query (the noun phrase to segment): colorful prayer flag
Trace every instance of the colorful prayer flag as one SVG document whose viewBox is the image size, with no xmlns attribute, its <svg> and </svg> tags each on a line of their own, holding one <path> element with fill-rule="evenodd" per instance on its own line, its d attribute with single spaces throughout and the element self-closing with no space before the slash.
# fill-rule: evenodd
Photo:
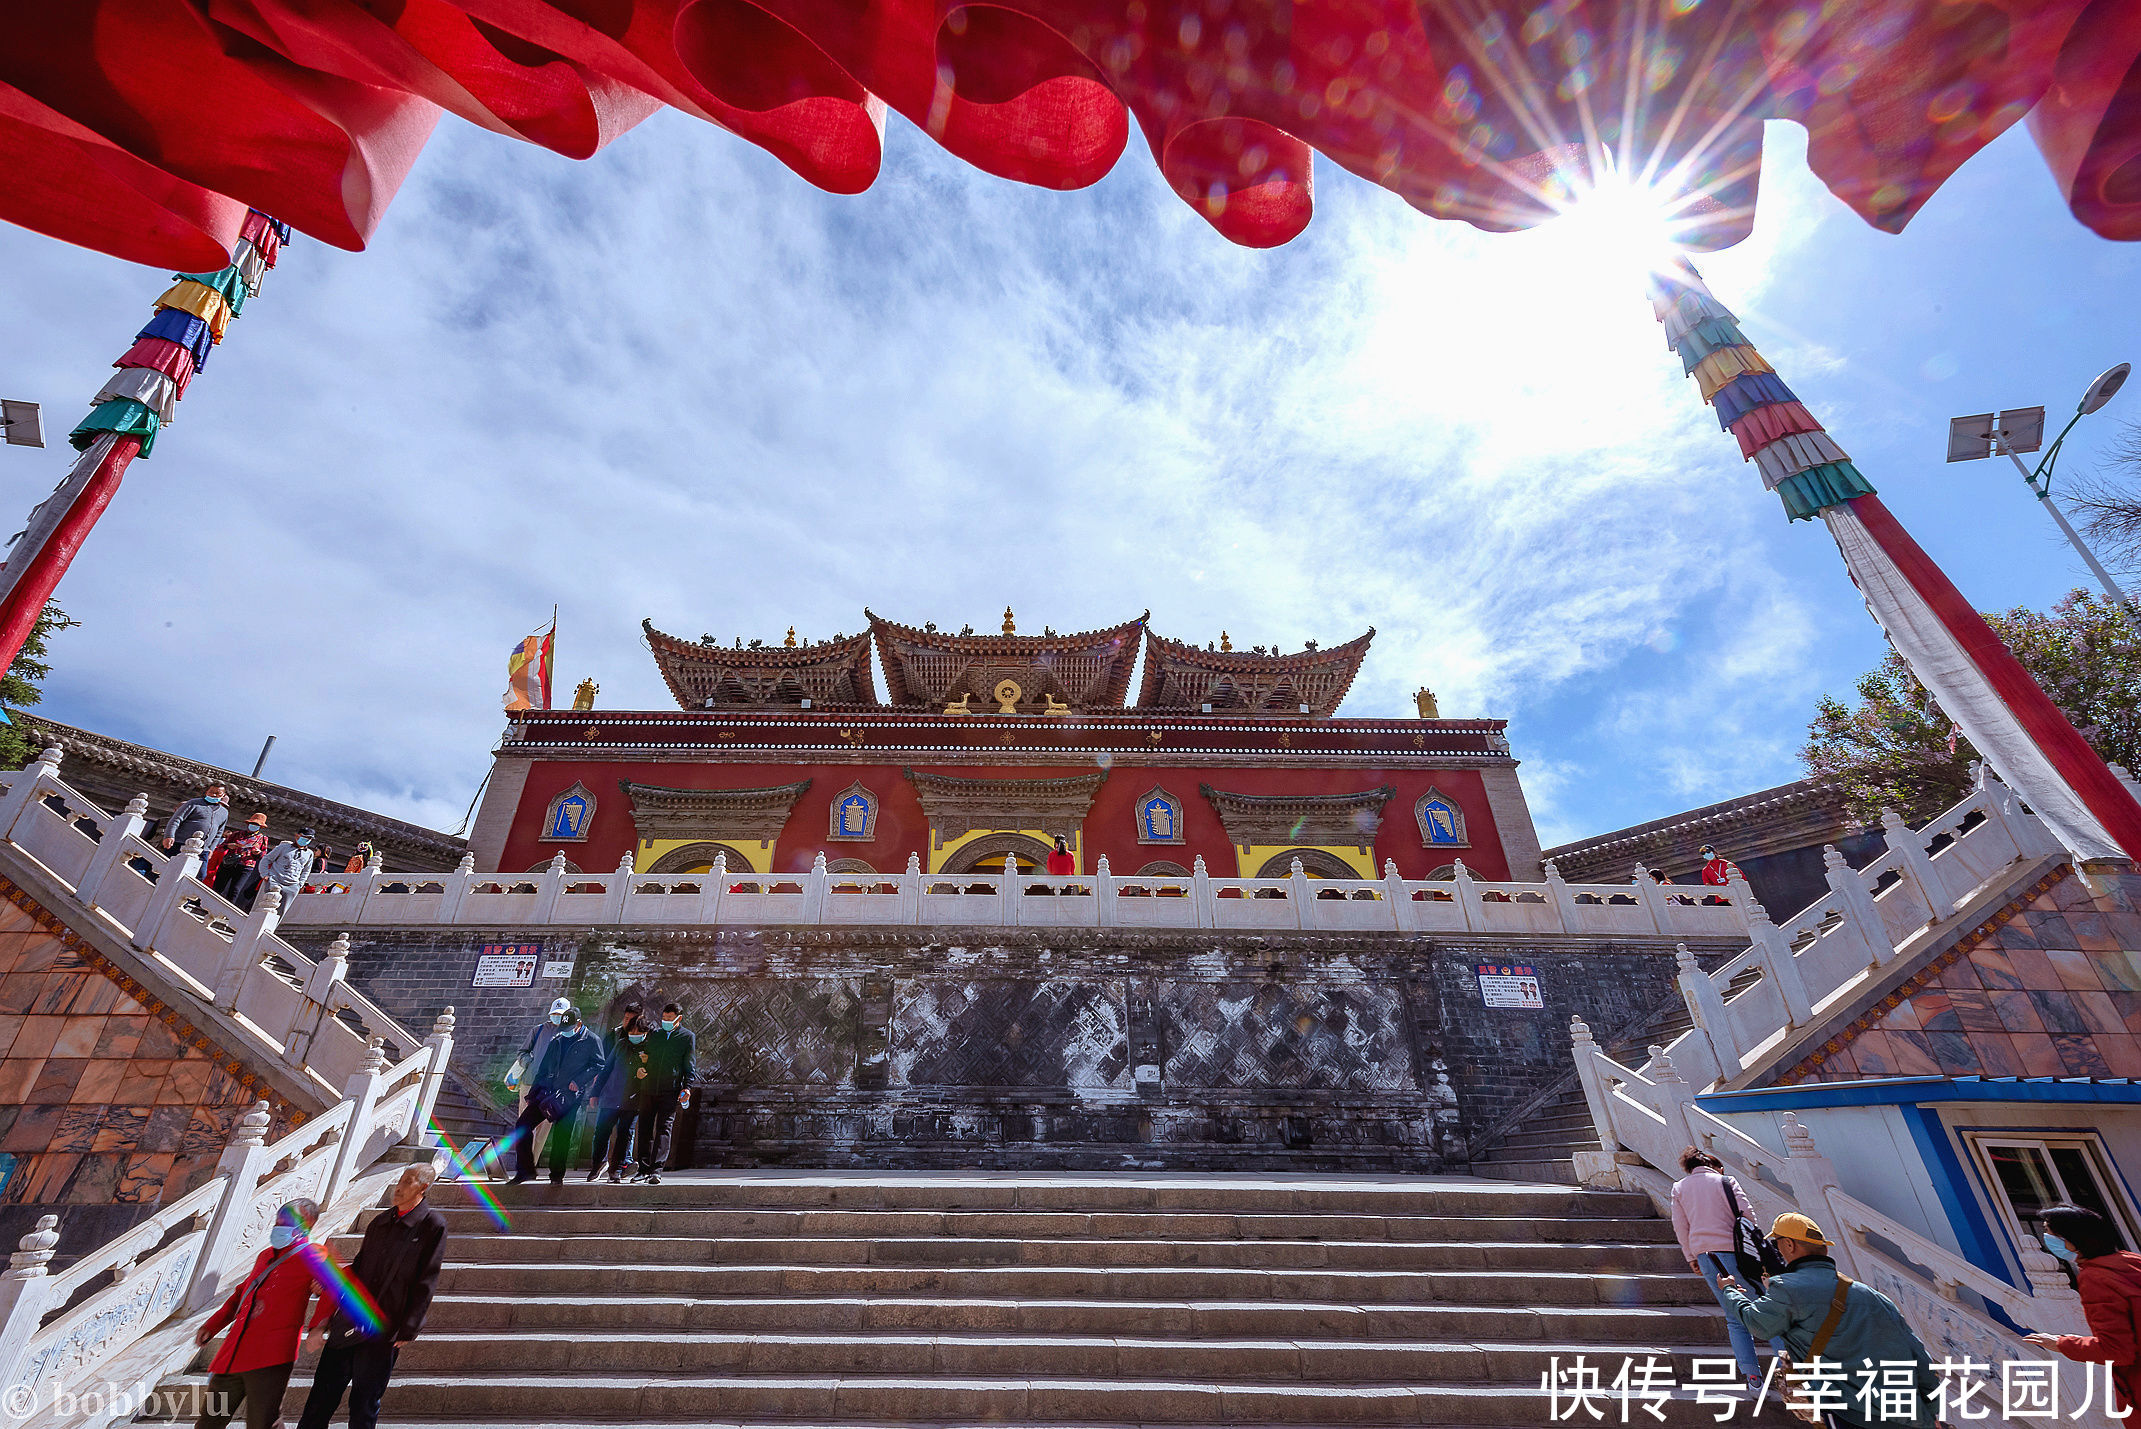
<svg viewBox="0 0 2141 1429">
<path fill-rule="evenodd" d="M 549 629 L 532 635 L 519 642 L 508 659 L 509 683 L 503 706 L 508 712 L 531 709 L 550 709 L 556 619 L 555 612 Z"/>
</svg>

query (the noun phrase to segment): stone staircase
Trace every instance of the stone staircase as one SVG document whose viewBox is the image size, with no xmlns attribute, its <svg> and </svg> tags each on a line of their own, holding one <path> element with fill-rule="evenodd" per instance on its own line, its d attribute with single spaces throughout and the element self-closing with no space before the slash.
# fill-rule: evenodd
<svg viewBox="0 0 2141 1429">
<path fill-rule="evenodd" d="M 500 1191 L 512 1224 L 504 1233 L 451 1182 L 434 1193 L 453 1231 L 427 1330 L 401 1357 L 383 1416 L 397 1427 L 502 1424 L 1125 1425 L 1540 1424 L 1548 1417 L 1539 1377 L 1554 1357 L 1585 1353 L 1611 1377 L 1625 1356 L 1658 1355 L 1684 1380 L 1692 1356 L 1726 1357 L 1722 1317 L 1642 1195 L 1448 1178 L 1286 1176 L 735 1173 L 680 1172 L 657 1188 L 571 1183 Z M 1683 1397 L 1668 1404 L 1666 1423 L 1712 1423 L 1717 1412 Z M 301 1365 L 288 1407 L 294 1417 L 309 1376 Z"/>
<path fill-rule="evenodd" d="M 1577 1151 L 1602 1149 L 1579 1079 L 1571 1072 L 1539 1099 L 1481 1140 L 1470 1161 L 1476 1175 L 1507 1179 L 1577 1184 L 1573 1158 Z M 1641 1059 L 1649 1047 L 1668 1045 L 1692 1029 L 1693 1021 L 1684 999 L 1677 994 L 1654 1007 L 1636 1027 L 1606 1044 L 1610 1056 Z M 1759 979 L 1759 971 L 1751 968 L 1731 979 L 1726 995 L 1735 996 Z"/>
</svg>

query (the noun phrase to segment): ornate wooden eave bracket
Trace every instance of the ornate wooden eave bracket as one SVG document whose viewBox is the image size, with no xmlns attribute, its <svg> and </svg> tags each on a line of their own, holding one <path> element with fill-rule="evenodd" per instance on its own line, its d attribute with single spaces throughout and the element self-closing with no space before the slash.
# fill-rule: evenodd
<svg viewBox="0 0 2141 1429">
<path fill-rule="evenodd" d="M 1254 846 L 1296 845 L 1328 847 L 1352 847 L 1365 852 L 1372 850 L 1385 805 L 1396 794 L 1390 785 L 1353 793 L 1322 795 L 1248 795 L 1217 790 L 1208 784 L 1200 784 L 1200 792 L 1215 808 L 1230 839 L 1242 851 Z"/>
<path fill-rule="evenodd" d="M 786 785 L 746 789 L 682 789 L 642 784 L 620 779 L 617 783 L 630 802 L 637 836 L 643 841 L 683 838 L 717 841 L 774 841 L 785 828 L 797 799 L 812 785 L 809 779 Z"/>
<path fill-rule="evenodd" d="M 901 772 L 915 787 L 937 847 L 949 839 L 979 831 L 1041 830 L 1049 835 L 1075 839 L 1088 814 L 1098 790 L 1108 777 L 1107 771 L 1061 778 L 1021 779 L 974 779 L 918 772 L 910 768 Z"/>
</svg>

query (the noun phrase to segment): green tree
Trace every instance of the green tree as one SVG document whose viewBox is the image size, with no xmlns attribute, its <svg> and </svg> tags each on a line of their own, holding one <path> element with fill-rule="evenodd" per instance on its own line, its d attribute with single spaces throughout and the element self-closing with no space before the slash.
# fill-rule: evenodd
<svg viewBox="0 0 2141 1429">
<path fill-rule="evenodd" d="M 22 648 L 0 679 L 0 705 L 16 711 L 42 702 L 41 684 L 51 669 L 45 658 L 49 639 L 57 631 L 79 625 L 55 601 L 46 602 Z M 36 753 L 38 747 L 20 721 L 0 725 L 0 768 L 21 769 Z"/>
<path fill-rule="evenodd" d="M 1969 763 L 1980 756 L 1892 649 L 1877 668 L 1859 678 L 1856 705 L 1826 695 L 1819 703 L 1801 756 L 1809 773 L 1841 784 L 1853 816 L 1872 823 L 1883 807 L 1893 807 L 1914 823 L 1958 802 L 1969 784 Z M 2023 608 L 1984 616 L 2032 676 L 2103 758 L 2131 769 L 2141 768 L 2141 649 L 2108 597 L 2077 588 L 2046 613 Z"/>
</svg>

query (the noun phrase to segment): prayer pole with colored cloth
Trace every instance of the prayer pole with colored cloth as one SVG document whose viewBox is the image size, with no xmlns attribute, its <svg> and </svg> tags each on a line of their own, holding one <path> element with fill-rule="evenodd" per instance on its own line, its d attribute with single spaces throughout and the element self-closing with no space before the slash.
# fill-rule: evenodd
<svg viewBox="0 0 2141 1429">
<path fill-rule="evenodd" d="M 265 271 L 275 265 L 290 228 L 255 210 L 248 213 L 228 266 L 218 272 L 182 274 L 157 301 L 155 315 L 114 365 L 115 373 L 92 398 L 92 411 L 70 432 L 70 444 L 81 454 L 55 491 L 33 510 L 0 566 L 0 671 L 11 665 L 78 550 L 111 501 L 131 460 L 150 456 L 161 428 L 173 420 L 175 407 L 248 298 L 257 294 Z"/>
<path fill-rule="evenodd" d="M 1993 768 L 2080 861 L 2141 859 L 2141 806 L 1959 591 L 1902 527 L 1843 451 L 1754 348 L 1690 263 L 1682 260 L 1670 271 L 1652 275 L 1652 303 L 1669 345 L 1770 490 L 1777 492 L 1791 521 L 1821 518 L 1835 541 L 1851 576 L 1896 652 Z"/>
</svg>

